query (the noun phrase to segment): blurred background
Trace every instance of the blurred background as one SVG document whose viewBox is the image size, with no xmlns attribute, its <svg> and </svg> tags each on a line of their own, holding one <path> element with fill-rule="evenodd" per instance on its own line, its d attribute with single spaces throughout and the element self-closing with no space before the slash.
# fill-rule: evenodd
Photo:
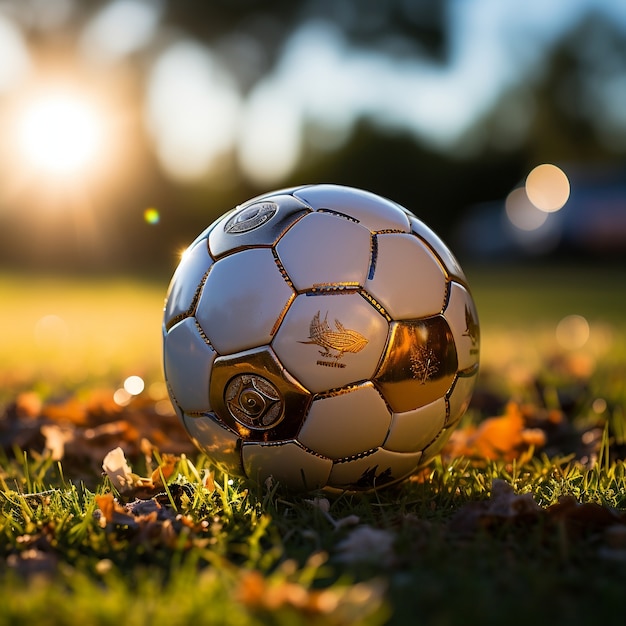
<svg viewBox="0 0 626 626">
<path fill-rule="evenodd" d="M 371 0 L 211 0 L 0 0 L 0 270 L 134 274 L 168 281 L 183 248 L 218 215 L 258 193 L 301 183 L 332 182 L 362 187 L 391 198 L 412 210 L 449 242 L 462 263 L 531 259 L 578 259 L 623 262 L 626 249 L 626 3 L 620 0 Z"/>
</svg>

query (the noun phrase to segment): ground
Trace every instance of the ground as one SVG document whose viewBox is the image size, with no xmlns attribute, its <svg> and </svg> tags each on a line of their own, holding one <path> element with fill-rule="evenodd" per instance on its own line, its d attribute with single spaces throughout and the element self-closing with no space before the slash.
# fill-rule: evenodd
<svg viewBox="0 0 626 626">
<path fill-rule="evenodd" d="M 466 268 L 481 318 L 482 360 L 478 386 L 470 410 L 440 458 L 397 488 L 366 495 L 290 494 L 277 485 L 252 485 L 219 473 L 191 445 L 168 404 L 160 368 L 160 320 L 165 286 L 158 281 L 41 277 L 1 275 L 0 405 L 0 575 L 2 579 L 0 623 L 74 624 L 79 617 L 92 624 L 147 624 L 159 619 L 167 623 L 288 624 L 470 623 L 585 622 L 613 619 L 622 614 L 623 577 L 626 572 L 626 495 L 623 460 L 626 442 L 626 336 L 623 268 L 587 267 Z M 129 376 L 142 377 L 144 391 L 130 394 L 123 386 Z"/>
</svg>

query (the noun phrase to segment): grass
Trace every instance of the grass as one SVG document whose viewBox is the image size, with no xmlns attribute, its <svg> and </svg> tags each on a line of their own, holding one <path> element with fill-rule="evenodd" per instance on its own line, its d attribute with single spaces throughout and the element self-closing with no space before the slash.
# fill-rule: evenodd
<svg viewBox="0 0 626 626">
<path fill-rule="evenodd" d="M 325 494 L 292 495 L 278 487 L 257 486 L 215 473 L 203 455 L 182 455 L 166 484 L 138 507 L 132 497 L 119 496 L 117 509 L 108 495 L 116 491 L 108 478 L 96 477 L 92 484 L 83 483 L 66 460 L 5 444 L 0 461 L 0 623 L 77 624 L 217 623 L 222 624 L 455 624 L 592 623 L 615 620 L 622 613 L 626 552 L 626 491 L 623 455 L 626 438 L 626 321 L 621 317 L 626 304 L 622 272 L 590 269 L 525 271 L 493 269 L 468 272 L 481 316 L 483 356 L 479 390 L 462 428 L 478 427 L 514 399 L 532 409 L 533 427 L 545 430 L 548 445 L 499 458 L 462 457 L 437 459 L 415 479 L 389 491 L 327 499 Z M 1 276 L 0 324 L 13 330 L 0 345 L 1 401 L 7 404 L 21 392 L 35 390 L 42 398 L 88 396 L 97 388 L 115 389 L 129 374 L 142 374 L 149 386 L 160 381 L 160 315 L 164 286 L 110 279 L 97 282 Z M 576 313 L 589 323 L 589 339 L 579 348 L 564 347 L 554 332 L 561 319 Z M 167 464 L 156 452 L 151 459 L 133 458 L 133 469 L 144 474 Z M 559 410 L 565 419 L 552 427 L 540 417 Z"/>
</svg>

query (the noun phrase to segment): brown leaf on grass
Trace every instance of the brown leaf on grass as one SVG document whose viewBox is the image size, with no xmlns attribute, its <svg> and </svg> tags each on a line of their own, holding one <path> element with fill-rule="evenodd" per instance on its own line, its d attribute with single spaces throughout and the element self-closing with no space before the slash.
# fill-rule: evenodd
<svg viewBox="0 0 626 626">
<path fill-rule="evenodd" d="M 156 490 L 162 490 L 165 484 L 175 471 L 176 465 L 179 460 L 179 457 L 171 454 L 163 454 L 159 465 L 152 473 L 150 480 Z"/>
<path fill-rule="evenodd" d="M 570 496 L 562 496 L 557 503 L 544 509 L 535 503 L 531 494 L 515 494 L 513 488 L 505 481 L 497 479 L 493 481 L 491 497 L 487 500 L 470 502 L 459 509 L 449 522 L 448 531 L 457 536 L 466 537 L 474 535 L 479 531 L 498 532 L 505 529 L 516 533 L 535 528 L 545 540 L 558 539 L 562 550 L 568 550 L 571 544 L 574 548 L 580 540 L 591 538 L 600 543 L 599 553 L 602 557 L 617 560 L 626 560 L 626 515 L 596 503 L 580 503 Z"/>
<path fill-rule="evenodd" d="M 570 535 L 585 533 L 604 531 L 609 528 L 626 524 L 625 515 L 609 508 L 596 503 L 579 503 L 573 496 L 562 496 L 556 504 L 552 505 L 546 509 L 546 514 L 552 522 L 565 525 Z"/>
<path fill-rule="evenodd" d="M 20 393 L 15 400 L 15 413 L 22 418 L 35 418 L 41 414 L 43 403 L 40 396 L 36 392 L 31 391 Z"/>
<path fill-rule="evenodd" d="M 487 529 L 501 526 L 505 524 L 533 522 L 544 512 L 534 500 L 531 494 L 515 494 L 514 490 L 506 481 L 499 479 L 493 479 L 491 495 L 488 500 L 470 502 L 459 509 L 450 521 L 449 528 L 453 533 L 465 535 L 474 533 L 481 529 Z"/>
<path fill-rule="evenodd" d="M 454 432 L 442 454 L 451 457 L 468 456 L 466 457 L 494 460 L 500 459 L 510 461 L 518 459 L 532 448 L 541 448 L 545 443 L 546 439 L 544 431 L 538 428 L 528 426 L 528 416 L 530 412 L 525 412 L 521 406 L 514 402 L 508 402 L 503 415 L 486 419 L 477 426 L 469 426 L 463 429 L 459 429 Z"/>
<path fill-rule="evenodd" d="M 74 440 L 74 429 L 67 426 L 61 426 L 57 424 L 45 424 L 41 426 L 41 433 L 45 439 L 45 448 L 50 454 L 51 458 L 55 461 L 60 461 L 64 456 L 66 443 L 67 444 Z"/>
<path fill-rule="evenodd" d="M 163 491 L 166 483 L 175 470 L 179 457 L 168 454 L 164 454 L 159 465 L 152 473 L 151 477 L 143 477 L 133 472 L 121 447 L 119 446 L 106 454 L 102 464 L 102 468 L 117 491 L 127 499 L 137 498 L 142 499 L 149 499 Z"/>
<path fill-rule="evenodd" d="M 113 448 L 121 445 L 131 460 L 142 458 L 148 448 L 155 448 L 176 455 L 185 454 L 192 455 L 197 451 L 175 414 L 164 416 L 159 404 L 146 395 L 134 397 L 127 406 L 119 406 L 113 400 L 113 390 L 93 390 L 87 394 L 72 396 L 59 400 L 42 401 L 39 395 L 33 392 L 22 393 L 0 413 L 0 449 L 10 456 L 16 448 L 32 454 L 51 454 L 53 459 L 62 461 L 64 470 L 76 480 L 92 487 L 99 483 L 102 458 Z"/>
<path fill-rule="evenodd" d="M 290 580 L 279 572 L 273 575 L 265 576 L 257 570 L 248 570 L 241 573 L 237 582 L 236 597 L 243 605 L 257 612 L 274 614 L 282 608 L 294 609 L 310 616 L 322 617 L 327 625 L 359 623 L 378 610 L 383 602 L 384 588 L 380 581 L 375 580 L 342 587 L 337 587 L 320 590 L 312 588 L 297 581 Z"/>
<path fill-rule="evenodd" d="M 112 494 L 95 495 L 96 504 L 100 513 L 99 518 L 99 524 L 103 529 L 107 524 L 120 525 L 135 525 L 136 522 L 133 516 L 127 513 L 126 509 L 119 504 Z"/>
</svg>

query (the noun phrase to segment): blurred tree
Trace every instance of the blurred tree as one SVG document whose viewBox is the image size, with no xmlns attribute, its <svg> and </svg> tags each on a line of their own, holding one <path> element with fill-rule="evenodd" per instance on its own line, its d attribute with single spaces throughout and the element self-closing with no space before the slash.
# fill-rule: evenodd
<svg viewBox="0 0 626 626">
<path fill-rule="evenodd" d="M 280 63 L 288 40 L 301 26 L 315 19 L 333 24 L 350 48 L 399 61 L 427 59 L 431 69 L 438 65 L 444 68 L 449 59 L 449 0 L 278 0 L 270 4 L 255 0 L 132 0 L 154 9 L 154 32 L 107 63 L 95 64 L 84 55 L 84 35 L 104 9 L 125 4 L 120 0 L 15 0 L 0 3 L 0 10 L 21 28 L 28 41 L 35 65 L 63 67 L 71 59 L 77 74 L 109 91 L 118 90 L 127 114 L 124 129 L 137 164 L 123 173 L 117 185 L 102 185 L 88 203 L 96 237 L 89 239 L 74 221 L 79 217 L 70 211 L 35 218 L 13 198 L 0 198 L 0 204 L 16 205 L 0 212 L 0 262 L 37 267 L 170 272 L 176 262 L 175 253 L 223 211 L 266 189 L 247 178 L 237 163 L 236 147 L 224 154 L 215 173 L 195 184 L 174 183 L 159 166 L 143 114 L 149 74 L 160 54 L 174 41 L 192 39 L 208 47 L 232 75 L 243 98 Z M 624 159 L 626 148 L 626 34 L 605 18 L 589 16 L 556 43 L 536 76 L 520 76 L 481 119 L 455 143 L 444 149 L 425 144 L 412 129 L 384 127 L 365 117 L 323 148 L 311 138 L 324 129 L 305 125 L 300 164 L 276 186 L 318 182 L 333 182 L 365 187 L 408 206 L 446 238 L 458 216 L 473 202 L 502 198 L 533 165 L 543 161 Z M 142 217 L 146 207 L 157 207 L 161 223 L 148 225 Z M 40 191 L 35 184 L 24 202 L 33 200 Z"/>
<path fill-rule="evenodd" d="M 592 14 L 556 44 L 539 79 L 534 96 L 535 113 L 534 122 L 528 133 L 529 157 L 533 162 L 546 161 L 575 162 L 606 161 L 625 157 L 626 151 L 626 35 L 618 26 L 599 14 Z"/>
</svg>

